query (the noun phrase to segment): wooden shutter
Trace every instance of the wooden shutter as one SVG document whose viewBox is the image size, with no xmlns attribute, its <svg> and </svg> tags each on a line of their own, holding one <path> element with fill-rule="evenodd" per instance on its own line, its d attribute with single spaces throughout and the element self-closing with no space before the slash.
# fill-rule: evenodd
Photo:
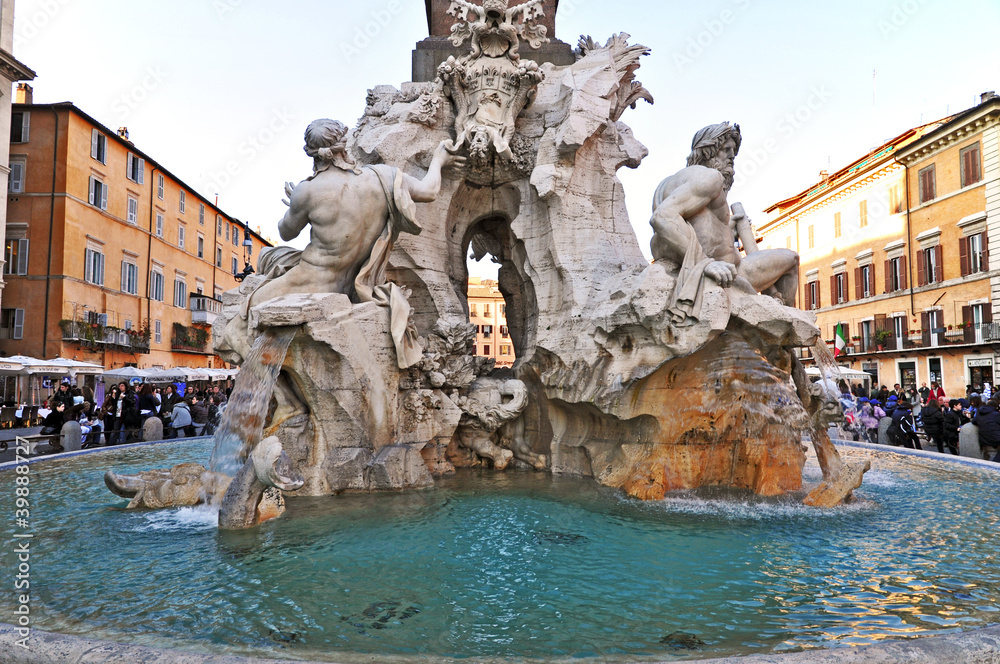
<svg viewBox="0 0 1000 664">
<path fill-rule="evenodd" d="M 29 243 L 29 239 L 19 239 L 18 242 L 17 270 L 16 274 L 21 275 L 27 275 L 28 271 Z"/>
<path fill-rule="evenodd" d="M 993 323 L 992 304 L 983 304 L 983 323 Z"/>
<path fill-rule="evenodd" d="M 134 162 L 135 158 L 132 153 L 127 153 L 126 175 L 128 179 L 134 179 Z"/>
<path fill-rule="evenodd" d="M 24 316 L 25 310 L 22 308 L 18 308 L 14 310 L 14 318 L 13 339 L 18 340 L 23 338 Z"/>
<path fill-rule="evenodd" d="M 981 262 L 981 271 L 985 272 L 989 271 L 989 253 L 986 233 L 982 233 L 981 236 L 982 255 Z"/>
<path fill-rule="evenodd" d="M 841 323 L 845 340 L 847 344 L 852 344 L 850 333 L 850 327 L 849 323 Z"/>
<path fill-rule="evenodd" d="M 888 294 L 888 293 L 892 292 L 892 285 L 891 272 L 892 268 L 890 259 L 885 261 L 884 278 L 885 276 L 884 285 L 884 293 Z"/>
<path fill-rule="evenodd" d="M 839 299 L 837 285 L 837 275 L 831 275 L 831 305 L 839 304 Z"/>
<path fill-rule="evenodd" d="M 925 348 L 930 346 L 931 331 L 930 329 L 930 314 L 926 312 L 920 314 L 921 315 L 922 344 Z"/>
<path fill-rule="evenodd" d="M 943 249 L 940 244 L 932 249 L 935 256 L 935 272 L 934 276 L 936 284 L 943 282 Z"/>
<path fill-rule="evenodd" d="M 969 238 L 964 237 L 959 239 L 961 276 L 964 277 L 970 275 L 970 262 L 969 257 L 970 251 L 969 242 Z"/>
<path fill-rule="evenodd" d="M 903 291 L 908 288 L 908 282 L 907 261 L 905 256 L 901 256 L 898 260 L 899 260 L 900 277 L 900 287 Z"/>
<path fill-rule="evenodd" d="M 927 282 L 927 278 L 925 266 L 927 261 L 926 252 L 928 250 L 921 250 L 918 254 L 917 273 L 918 271 L 918 286 L 924 286 Z"/>
<path fill-rule="evenodd" d="M 971 306 L 963 306 L 962 309 L 963 322 L 965 326 L 963 329 L 965 343 L 973 343 L 975 340 L 975 331 L 971 326 L 973 319 Z"/>
<path fill-rule="evenodd" d="M 89 204 L 94 205 L 95 203 L 95 193 L 96 189 L 95 184 L 96 180 L 92 175 L 89 180 Z"/>
<path fill-rule="evenodd" d="M 25 143 L 29 142 L 30 130 L 30 112 L 25 111 L 22 115 L 22 133 L 20 142 Z"/>
<path fill-rule="evenodd" d="M 818 309 L 822 307 L 821 300 L 821 293 L 820 282 L 816 280 L 815 285 L 815 308 Z"/>
<path fill-rule="evenodd" d="M 92 130 L 91 157 L 98 160 L 99 132 L 96 128 Z"/>
<path fill-rule="evenodd" d="M 137 180 L 138 184 L 144 184 L 144 159 L 140 158 L 138 160 L 138 175 Z"/>
<path fill-rule="evenodd" d="M 859 300 L 863 299 L 862 283 L 861 274 L 861 267 L 854 269 L 855 286 L 856 296 L 856 300 Z"/>
</svg>

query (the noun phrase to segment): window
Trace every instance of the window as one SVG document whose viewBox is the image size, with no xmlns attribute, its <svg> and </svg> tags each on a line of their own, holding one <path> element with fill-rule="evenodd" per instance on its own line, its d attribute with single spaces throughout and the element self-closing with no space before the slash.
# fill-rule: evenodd
<svg viewBox="0 0 1000 664">
<path fill-rule="evenodd" d="M 906 256 L 890 259 L 885 262 L 885 292 L 888 293 L 902 290 L 907 288 L 906 263 Z"/>
<path fill-rule="evenodd" d="M 22 158 L 18 159 L 11 159 L 10 164 L 10 172 L 8 186 L 8 192 L 15 194 L 24 192 L 24 187 L 26 164 L 26 160 Z"/>
<path fill-rule="evenodd" d="M 127 178 L 139 184 L 144 184 L 144 159 L 138 157 L 129 152 L 127 156 L 126 174 Z"/>
<path fill-rule="evenodd" d="M 929 248 L 920 251 L 918 258 L 918 285 L 922 286 L 937 283 L 943 281 L 943 271 L 942 248 L 939 244 L 939 246 Z"/>
<path fill-rule="evenodd" d="M 985 237 L 985 233 L 979 233 L 960 239 L 960 254 L 961 276 L 966 276 L 988 271 L 988 252 L 986 248 Z"/>
<path fill-rule="evenodd" d="M 129 319 L 128 319 L 124 321 L 123 328 L 124 330 L 128 331 L 132 330 L 133 322 Z"/>
<path fill-rule="evenodd" d="M 820 296 L 819 281 L 813 281 L 806 284 L 806 302 L 809 310 L 814 310 L 820 308 L 821 305 L 820 300 Z"/>
<path fill-rule="evenodd" d="M 898 182 L 889 187 L 889 214 L 897 214 L 903 212 L 903 184 Z"/>
<path fill-rule="evenodd" d="M 470 307 L 470 316 L 475 317 L 479 316 L 478 315 L 477 310 L 477 305 L 475 304 L 471 304 Z"/>
<path fill-rule="evenodd" d="M 961 185 L 963 187 L 969 186 L 978 182 L 981 180 L 980 144 L 979 142 L 960 151 Z"/>
<path fill-rule="evenodd" d="M 491 317 L 491 313 L 490 306 L 489 304 L 484 304 L 483 309 L 483 316 L 487 318 Z"/>
<path fill-rule="evenodd" d="M 925 345 L 936 346 L 940 346 L 940 335 L 944 333 L 942 326 L 941 312 L 935 310 L 922 314 L 922 319 L 923 337 L 925 341 Z"/>
<path fill-rule="evenodd" d="M 228 223 L 226 223 L 225 225 L 224 223 L 225 233 L 225 240 L 229 242 L 230 236 L 230 227 Z"/>
<path fill-rule="evenodd" d="M 180 191 L 179 198 L 179 213 L 184 214 L 186 210 L 186 191 Z"/>
<path fill-rule="evenodd" d="M 186 236 L 186 230 L 185 226 L 179 224 L 178 231 L 178 246 L 181 250 L 185 248 Z"/>
<path fill-rule="evenodd" d="M 154 320 L 154 343 L 162 343 L 162 324 L 161 320 Z"/>
<path fill-rule="evenodd" d="M 869 264 L 855 269 L 856 293 L 856 299 L 871 297 L 874 293 L 872 273 L 872 266 Z"/>
<path fill-rule="evenodd" d="M 132 224 L 137 224 L 138 206 L 138 200 L 129 196 L 128 200 L 127 221 Z"/>
<path fill-rule="evenodd" d="M 205 204 L 200 204 L 199 213 L 199 225 L 204 225 L 205 221 Z"/>
<path fill-rule="evenodd" d="M 222 268 L 222 251 L 221 247 L 217 247 L 216 252 L 216 265 L 218 268 Z"/>
<path fill-rule="evenodd" d="M 848 286 L 848 281 L 847 274 L 842 272 L 831 276 L 831 304 L 841 304 L 849 301 Z"/>
<path fill-rule="evenodd" d="M 236 275 L 239 271 L 238 260 L 236 256 L 232 256 L 232 274 Z"/>
<path fill-rule="evenodd" d="M 493 325 L 483 325 L 482 328 L 482 332 L 484 339 L 490 339 L 492 334 L 493 329 Z"/>
<path fill-rule="evenodd" d="M 29 142 L 30 111 L 14 111 L 11 115 L 11 126 L 10 143 L 25 143 Z"/>
<path fill-rule="evenodd" d="M 221 216 L 217 216 L 217 235 L 218 237 L 222 237 L 223 233 L 222 227 L 223 225 Z"/>
<path fill-rule="evenodd" d="M 92 132 L 91 157 L 101 163 L 106 165 L 107 157 L 107 137 L 94 128 Z"/>
<path fill-rule="evenodd" d="M 859 224 L 861 228 L 867 227 L 868 223 L 868 211 L 867 200 L 864 200 L 859 203 Z"/>
<path fill-rule="evenodd" d="M 500 315 L 505 318 L 506 316 L 506 305 L 505 303 L 500 305 Z"/>
<path fill-rule="evenodd" d="M 156 225 L 155 232 L 156 236 L 161 238 L 163 237 L 164 221 L 163 215 L 161 213 L 157 213 L 156 218 Z"/>
<path fill-rule="evenodd" d="M 197 240 L 197 254 L 198 258 L 204 258 L 204 238 L 200 233 Z"/>
<path fill-rule="evenodd" d="M 150 291 L 149 296 L 151 300 L 162 302 L 164 301 L 164 274 L 160 271 L 155 269 L 151 271 L 150 280 Z"/>
<path fill-rule="evenodd" d="M 893 318 L 893 330 L 896 341 L 896 348 L 901 349 L 905 347 L 904 343 L 907 330 L 906 327 L 906 320 L 904 316 L 898 316 Z"/>
<path fill-rule="evenodd" d="M 813 249 L 815 245 L 815 237 L 814 226 L 810 225 L 807 229 L 807 246 L 809 249 Z"/>
<path fill-rule="evenodd" d="M 834 213 L 834 238 L 840 238 L 842 234 L 841 212 Z"/>
<path fill-rule="evenodd" d="M 505 339 L 509 337 L 509 333 L 508 326 L 504 325 L 503 325 L 501 326 L 500 327 L 500 331 L 501 337 Z"/>
<path fill-rule="evenodd" d="M 104 274 L 105 258 L 103 253 L 88 247 L 85 251 L 85 281 L 89 283 L 104 286 Z"/>
<path fill-rule="evenodd" d="M 510 346 L 505 344 L 500 346 L 500 354 L 505 356 L 510 354 Z"/>
<path fill-rule="evenodd" d="M 183 278 L 177 277 L 174 284 L 174 296 L 173 303 L 175 307 L 183 308 L 187 308 L 187 288 L 185 280 Z"/>
<path fill-rule="evenodd" d="M 240 243 L 239 236 L 240 235 L 238 226 L 234 225 L 232 228 L 232 244 L 235 246 L 239 246 Z"/>
<path fill-rule="evenodd" d="M 159 199 L 162 200 L 164 199 L 164 177 L 161 173 L 158 176 L 158 181 L 157 194 Z"/>
<path fill-rule="evenodd" d="M 103 182 L 92 176 L 90 178 L 89 203 L 103 210 L 107 210 L 108 187 Z"/>
<path fill-rule="evenodd" d="M 936 198 L 936 185 L 935 164 L 922 169 L 918 173 L 919 188 L 920 204 L 925 203 Z"/>
<path fill-rule="evenodd" d="M 871 352 L 874 345 L 874 321 L 869 321 L 861 322 L 861 335 L 862 352 Z"/>
<path fill-rule="evenodd" d="M 483 350 L 483 355 L 486 356 L 490 356 L 491 352 L 491 346 L 489 345 L 484 345 Z"/>
<path fill-rule="evenodd" d="M 10 339 L 19 340 L 23 338 L 24 315 L 25 310 L 20 308 L 14 309 L 5 309 L 0 310 L 0 339 Z"/>
<path fill-rule="evenodd" d="M 128 261 L 123 261 L 121 267 L 121 292 L 134 295 L 138 294 L 138 268 L 135 263 Z"/>
<path fill-rule="evenodd" d="M 3 275 L 7 276 L 12 275 L 27 275 L 29 251 L 29 239 L 21 239 L 7 238 L 5 244 Z"/>
</svg>

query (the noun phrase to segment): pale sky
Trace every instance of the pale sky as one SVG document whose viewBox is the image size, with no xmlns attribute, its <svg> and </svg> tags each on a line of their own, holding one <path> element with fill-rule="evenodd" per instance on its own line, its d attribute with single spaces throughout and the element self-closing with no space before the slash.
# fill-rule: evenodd
<svg viewBox="0 0 1000 664">
<path fill-rule="evenodd" d="M 763 209 L 817 182 L 820 169 L 837 170 L 905 129 L 973 106 L 983 91 L 1000 89 L 1000 3 L 996 0 L 840 0 L 836 2 L 755 0 L 656 1 L 652 0 L 561 0 L 555 36 L 574 45 L 582 33 L 601 41 L 622 30 L 652 50 L 636 76 L 654 95 L 657 104 L 627 111 L 622 118 L 651 153 L 638 170 L 619 170 L 640 247 L 649 256 L 651 196 L 658 182 L 684 166 L 693 133 L 705 125 L 727 120 L 741 124 L 744 140 L 730 201 L 741 201 L 758 226 L 764 222 Z M 136 145 L 211 200 L 218 195 L 221 208 L 276 239 L 276 224 L 283 214 L 283 183 L 308 177 L 312 163 L 302 151 L 302 130 L 314 118 L 331 117 L 353 126 L 364 111 L 366 90 L 380 84 L 399 85 L 410 78 L 412 45 L 427 35 L 424 4 L 418 0 L 170 0 L 17 0 L 14 55 L 37 72 L 34 100 L 39 103 L 70 101 L 111 128 L 127 126 Z"/>
</svg>

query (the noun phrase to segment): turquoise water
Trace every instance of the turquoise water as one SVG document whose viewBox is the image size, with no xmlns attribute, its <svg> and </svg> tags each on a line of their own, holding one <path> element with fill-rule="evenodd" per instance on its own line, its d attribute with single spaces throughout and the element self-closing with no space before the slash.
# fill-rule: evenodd
<svg viewBox="0 0 1000 664">
<path fill-rule="evenodd" d="M 682 494 L 658 503 L 637 503 L 592 482 L 520 472 L 500 474 L 469 472 L 442 482 L 436 491 L 290 500 L 287 515 L 252 532 L 218 532 L 213 513 L 197 509 L 131 511 L 102 485 L 105 469 L 138 470 L 209 458 L 210 441 L 120 450 L 31 466 L 33 553 L 31 569 L 34 625 L 43 629 L 155 646 L 322 660 L 456 658 L 663 660 L 839 646 L 977 628 L 1000 618 L 1000 573 L 994 557 L 1000 475 L 889 454 L 876 456 L 856 504 L 836 511 L 804 508 L 791 499 L 765 500 L 742 494 Z M 13 515 L 13 482 L 5 482 L 0 507 Z M 808 481 L 817 482 L 820 470 L 809 464 Z M 13 524 L 3 525 L 9 542 Z M 8 552 L 5 569 L 15 568 Z"/>
</svg>

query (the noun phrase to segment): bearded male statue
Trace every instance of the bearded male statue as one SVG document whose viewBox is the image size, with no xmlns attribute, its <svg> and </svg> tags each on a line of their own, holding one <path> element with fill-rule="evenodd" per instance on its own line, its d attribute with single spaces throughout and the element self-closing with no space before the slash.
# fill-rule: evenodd
<svg viewBox="0 0 1000 664">
<path fill-rule="evenodd" d="M 668 308 L 675 325 L 691 325 L 700 318 L 703 286 L 707 277 L 725 288 L 736 286 L 773 296 L 788 306 L 794 306 L 797 292 L 799 258 L 797 253 L 787 249 L 758 250 L 752 227 L 740 203 L 728 204 L 727 196 L 735 177 L 734 161 L 742 141 L 739 126 L 725 122 L 706 127 L 696 133 L 686 168 L 665 179 L 655 191 L 653 204 L 651 253 L 655 261 L 672 263 L 677 266 L 678 280 Z M 745 255 L 741 256 L 736 245 L 737 238 L 742 242 Z"/>
</svg>

